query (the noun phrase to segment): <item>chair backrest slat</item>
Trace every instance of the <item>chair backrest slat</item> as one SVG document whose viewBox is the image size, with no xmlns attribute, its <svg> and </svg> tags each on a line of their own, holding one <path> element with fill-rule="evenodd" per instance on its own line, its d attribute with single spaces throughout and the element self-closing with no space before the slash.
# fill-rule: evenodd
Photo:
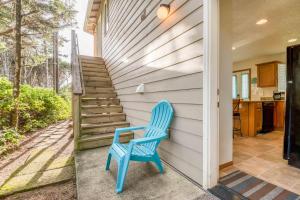
<svg viewBox="0 0 300 200">
<path fill-rule="evenodd" d="M 151 119 L 146 129 L 144 137 L 162 137 L 167 136 L 167 132 L 171 122 L 173 118 L 174 111 L 171 104 L 166 100 L 161 100 L 152 110 L 152 112 Z M 155 141 L 157 142 L 152 142 L 144 145 L 146 146 L 153 151 L 155 150 L 158 145 L 160 141 Z"/>
</svg>

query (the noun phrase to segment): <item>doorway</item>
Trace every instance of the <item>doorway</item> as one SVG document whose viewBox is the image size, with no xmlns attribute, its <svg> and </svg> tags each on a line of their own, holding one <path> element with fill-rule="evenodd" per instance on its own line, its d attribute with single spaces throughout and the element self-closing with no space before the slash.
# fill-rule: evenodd
<svg viewBox="0 0 300 200">
<path fill-rule="evenodd" d="M 220 72 L 225 76 L 219 78 L 220 86 L 220 129 L 219 133 L 220 147 L 220 178 L 238 170 L 295 193 L 300 194 L 300 169 L 290 166 L 287 161 L 283 159 L 285 112 L 287 58 L 286 47 L 300 43 L 300 26 L 296 25 L 300 20 L 300 2 L 295 0 L 275 1 L 267 0 L 263 1 L 259 0 L 250 1 L 240 0 L 233 0 L 225 5 L 220 0 Z M 228 132 L 222 126 L 230 127 L 235 131 Z M 230 79 L 224 71 L 228 72 L 228 66 L 231 71 Z M 230 91 L 230 106 L 228 102 L 228 91 Z M 227 19 L 229 12 L 232 19 Z M 227 63 L 231 58 L 231 66 Z M 230 48 L 227 41 L 231 41 Z M 228 125 L 231 121 L 232 127 Z"/>
</svg>

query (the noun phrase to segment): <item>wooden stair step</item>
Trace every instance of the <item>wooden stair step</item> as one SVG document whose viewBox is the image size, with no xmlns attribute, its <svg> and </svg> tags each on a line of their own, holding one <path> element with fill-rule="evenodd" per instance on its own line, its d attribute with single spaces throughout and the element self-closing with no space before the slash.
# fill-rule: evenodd
<svg viewBox="0 0 300 200">
<path fill-rule="evenodd" d="M 82 150 L 95 148 L 100 147 L 107 146 L 111 145 L 114 137 L 114 133 L 104 133 L 106 134 L 96 135 L 84 135 L 79 138 L 79 150 Z M 128 143 L 134 136 L 133 132 L 126 132 L 121 134 L 119 139 L 121 143 Z"/>
<path fill-rule="evenodd" d="M 84 93 L 86 94 L 82 97 L 93 98 L 98 98 L 96 97 L 101 98 L 116 98 L 117 96 L 118 95 L 114 92 L 109 92 L 111 93 Z"/>
<path fill-rule="evenodd" d="M 83 80 L 91 81 L 95 81 L 101 78 L 109 78 L 108 74 L 106 73 L 101 73 L 101 75 L 99 74 L 92 74 L 86 75 L 88 74 L 83 74 Z"/>
<path fill-rule="evenodd" d="M 80 59 L 95 60 L 99 60 L 104 61 L 102 57 L 92 56 L 82 55 L 78 56 L 80 57 Z"/>
<path fill-rule="evenodd" d="M 87 62 L 81 62 L 81 66 L 84 68 L 101 68 L 106 69 L 106 65 L 104 64 L 89 63 Z"/>
<path fill-rule="evenodd" d="M 84 76 L 86 72 L 87 73 L 94 73 L 92 72 L 97 73 L 107 73 L 107 70 L 103 68 L 87 68 L 83 67 L 82 69 L 83 73 Z"/>
<path fill-rule="evenodd" d="M 84 59 L 79 60 L 81 61 L 82 65 L 89 64 L 106 65 L 104 64 L 106 63 L 102 60 L 98 60 Z"/>
<path fill-rule="evenodd" d="M 84 80 L 84 82 L 104 82 L 109 81 L 110 83 L 111 79 L 108 77 L 105 78 L 101 77 L 103 78 L 98 78 L 98 80 Z"/>
<path fill-rule="evenodd" d="M 101 80 L 97 81 L 84 81 L 84 86 L 89 87 L 110 87 L 112 86 L 112 82 L 109 80 Z"/>
<path fill-rule="evenodd" d="M 82 65 L 82 69 L 84 69 L 97 70 L 97 69 L 106 70 L 105 65 L 94 65 L 90 66 L 86 65 Z"/>
<path fill-rule="evenodd" d="M 115 91 L 113 87 L 85 87 L 85 92 L 88 93 L 111 93 Z"/>
<path fill-rule="evenodd" d="M 111 113 L 107 114 L 82 114 L 81 117 L 81 122 L 84 124 L 92 124 L 105 123 L 109 122 L 124 121 L 126 120 L 126 115 L 123 113 Z"/>
<path fill-rule="evenodd" d="M 123 110 L 122 106 L 118 105 L 82 105 L 81 107 L 83 115 L 84 114 L 93 114 L 110 113 L 121 113 Z"/>
<path fill-rule="evenodd" d="M 83 79 L 85 81 L 96 81 L 104 79 L 109 79 L 110 80 L 109 76 L 85 76 L 84 74 Z"/>
<path fill-rule="evenodd" d="M 82 97 L 81 99 L 82 105 L 118 105 L 120 104 L 120 100 L 116 98 L 86 98 Z"/>
<path fill-rule="evenodd" d="M 89 76 L 96 77 L 109 77 L 109 74 L 106 72 L 100 72 L 94 71 L 96 72 L 91 71 L 93 72 L 88 71 L 84 71 L 83 73 L 83 77 L 91 77 Z"/>
<path fill-rule="evenodd" d="M 113 122 L 97 124 L 81 124 L 81 134 L 100 134 L 114 132 L 116 128 L 120 128 L 127 127 L 130 125 L 128 122 L 124 121 L 119 121 L 121 122 Z"/>
</svg>

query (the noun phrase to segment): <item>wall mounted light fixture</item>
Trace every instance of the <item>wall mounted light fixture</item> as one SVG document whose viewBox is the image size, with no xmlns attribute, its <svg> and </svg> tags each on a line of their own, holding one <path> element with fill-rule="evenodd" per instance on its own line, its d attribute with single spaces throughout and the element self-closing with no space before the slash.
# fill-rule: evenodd
<svg viewBox="0 0 300 200">
<path fill-rule="evenodd" d="M 291 43 L 295 42 L 299 39 L 295 38 L 291 38 L 293 39 L 289 39 L 288 42 Z"/>
<path fill-rule="evenodd" d="M 170 9 L 170 5 L 166 4 L 161 4 L 158 10 L 157 11 L 157 15 L 159 19 L 165 19 L 169 14 Z"/>
</svg>

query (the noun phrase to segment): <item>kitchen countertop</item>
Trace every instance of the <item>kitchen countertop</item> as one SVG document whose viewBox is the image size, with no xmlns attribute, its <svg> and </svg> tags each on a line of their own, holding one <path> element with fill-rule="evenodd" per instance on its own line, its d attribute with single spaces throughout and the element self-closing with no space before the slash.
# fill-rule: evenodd
<svg viewBox="0 0 300 200">
<path fill-rule="evenodd" d="M 241 100 L 241 102 L 249 103 L 254 102 L 285 102 L 285 100 Z"/>
</svg>

